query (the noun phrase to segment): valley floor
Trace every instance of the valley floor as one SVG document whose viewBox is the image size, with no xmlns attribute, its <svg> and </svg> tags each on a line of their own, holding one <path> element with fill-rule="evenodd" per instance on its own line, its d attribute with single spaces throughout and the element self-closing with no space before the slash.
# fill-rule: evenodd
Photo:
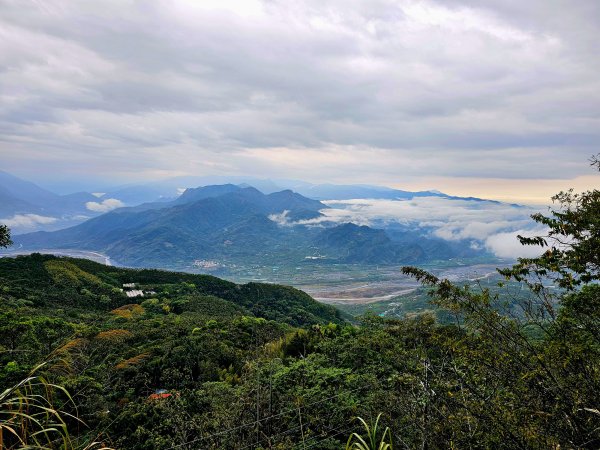
<svg viewBox="0 0 600 450">
<path fill-rule="evenodd" d="M 392 317 L 401 317 L 407 314 L 424 312 L 430 309 L 427 294 L 413 278 L 402 275 L 400 265 L 387 266 L 348 264 L 327 264 L 317 261 L 308 261 L 301 265 L 265 266 L 251 266 L 237 265 L 224 268 L 217 265 L 206 264 L 175 268 L 166 266 L 165 269 L 186 271 L 191 273 L 210 274 L 238 283 L 259 282 L 289 285 L 304 291 L 321 303 L 331 304 L 354 316 L 370 312 L 378 315 Z M 499 260 L 495 262 L 484 261 L 451 260 L 428 264 L 421 266 L 441 278 L 446 278 L 453 282 L 474 284 L 482 280 L 497 280 L 497 268 L 510 266 L 508 262 Z M 123 266 L 106 255 L 99 252 L 83 250 L 65 250 L 49 249 L 37 251 L 43 253 L 89 259 L 106 265 Z M 0 254 L 0 256 L 13 256 L 27 254 L 31 252 L 19 250 Z"/>
</svg>

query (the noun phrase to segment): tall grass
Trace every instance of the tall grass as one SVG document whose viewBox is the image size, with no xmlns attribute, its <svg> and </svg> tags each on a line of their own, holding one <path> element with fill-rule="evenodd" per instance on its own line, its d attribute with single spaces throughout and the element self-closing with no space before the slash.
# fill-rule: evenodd
<svg viewBox="0 0 600 450">
<path fill-rule="evenodd" d="M 11 449 L 62 449 L 67 450 L 84 449 L 109 450 L 99 442 L 92 442 L 81 445 L 73 440 L 70 435 L 67 424 L 67 420 L 81 422 L 78 418 L 65 411 L 64 406 L 74 401 L 64 387 L 51 383 L 42 376 L 36 374 L 45 363 L 36 367 L 25 379 L 6 389 L 0 393 L 0 450 Z M 60 396 L 67 401 L 60 407 L 56 407 L 55 397 Z"/>
</svg>

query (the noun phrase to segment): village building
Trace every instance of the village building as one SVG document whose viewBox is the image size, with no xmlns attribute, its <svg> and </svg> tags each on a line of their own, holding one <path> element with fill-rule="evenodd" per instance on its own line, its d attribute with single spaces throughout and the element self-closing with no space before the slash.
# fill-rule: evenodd
<svg viewBox="0 0 600 450">
<path fill-rule="evenodd" d="M 129 291 L 125 291 L 126 294 L 128 298 L 141 297 L 145 296 L 144 295 L 143 291 L 139 290 L 131 290 Z"/>
</svg>

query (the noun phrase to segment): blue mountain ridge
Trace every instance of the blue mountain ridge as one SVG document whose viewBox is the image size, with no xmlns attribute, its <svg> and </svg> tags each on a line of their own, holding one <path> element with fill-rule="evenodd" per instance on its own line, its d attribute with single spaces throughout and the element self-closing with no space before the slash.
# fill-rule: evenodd
<svg viewBox="0 0 600 450">
<path fill-rule="evenodd" d="M 435 258 L 438 250 L 449 251 L 444 241 L 412 235 L 401 241 L 393 241 L 385 231 L 352 224 L 327 224 L 323 226 L 292 225 L 295 220 L 319 219 L 327 206 L 320 202 L 286 190 L 266 195 L 254 188 L 228 185 L 190 189 L 174 201 L 154 203 L 130 208 L 120 208 L 70 228 L 53 232 L 39 232 L 16 236 L 15 243 L 27 249 L 45 248 L 78 249 L 101 251 L 125 265 L 157 267 L 190 265 L 195 259 L 210 259 L 248 264 L 264 264 L 270 261 L 300 261 L 312 255 L 331 261 L 349 263 L 413 263 Z M 284 225 L 276 223 L 271 215 L 285 212 L 292 224 Z"/>
</svg>

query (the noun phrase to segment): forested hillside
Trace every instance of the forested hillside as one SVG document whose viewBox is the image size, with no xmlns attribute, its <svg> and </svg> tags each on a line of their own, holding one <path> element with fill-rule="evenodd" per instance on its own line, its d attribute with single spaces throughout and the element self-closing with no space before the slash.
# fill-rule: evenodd
<svg viewBox="0 0 600 450">
<path fill-rule="evenodd" d="M 0 259 L 0 386 L 16 386 L 39 362 L 47 362 L 35 372 L 71 393 L 42 384 L 29 390 L 49 399 L 62 416 L 65 427 L 47 433 L 46 447 L 58 449 L 68 429 L 70 448 L 83 448 L 94 442 L 122 449 L 342 449 L 352 432 L 363 433 L 357 415 L 371 423 L 381 412 L 379 440 L 393 441 L 394 448 L 541 448 L 600 448 L 600 297 L 599 234 L 600 191 L 578 195 L 568 192 L 555 197 L 560 207 L 550 216 L 533 217 L 550 230 L 546 237 L 521 238 L 523 244 L 541 246 L 542 256 L 525 260 L 501 273 L 531 295 L 518 297 L 523 313 L 517 318 L 500 314 L 502 299 L 486 290 L 478 291 L 456 285 L 415 268 L 403 269 L 430 287 L 433 303 L 455 315 L 452 324 L 439 324 L 428 314 L 396 320 L 368 316 L 351 325 L 336 311 L 291 288 L 259 284 L 237 285 L 212 277 L 158 271 L 121 269 L 79 260 L 41 255 Z M 18 430 L 36 429 L 36 424 L 20 417 L 0 398 L 0 425 L 26 424 Z M 19 448 L 18 438 L 4 430 L 4 446 Z M 6 392 L 23 395 L 22 386 Z M 549 285 L 561 286 L 561 291 L 545 289 Z M 22 432 L 23 439 L 31 439 L 32 433 Z M 391 433 L 381 436 L 385 426 Z"/>
<path fill-rule="evenodd" d="M 211 276 L 172 272 L 150 269 L 134 270 L 102 265 L 85 259 L 63 258 L 50 255 L 34 255 L 0 259 L 0 281 L 4 293 L 23 305 L 38 309 L 76 308 L 91 311 L 106 312 L 131 302 L 121 288 L 123 284 L 135 283 L 137 290 L 144 292 L 144 297 L 138 297 L 139 301 L 159 302 L 168 309 L 201 304 L 208 298 L 215 298 L 250 314 L 296 326 L 343 321 L 341 313 L 334 308 L 317 302 L 303 292 L 290 287 L 269 284 L 251 283 L 239 285 Z"/>
</svg>

